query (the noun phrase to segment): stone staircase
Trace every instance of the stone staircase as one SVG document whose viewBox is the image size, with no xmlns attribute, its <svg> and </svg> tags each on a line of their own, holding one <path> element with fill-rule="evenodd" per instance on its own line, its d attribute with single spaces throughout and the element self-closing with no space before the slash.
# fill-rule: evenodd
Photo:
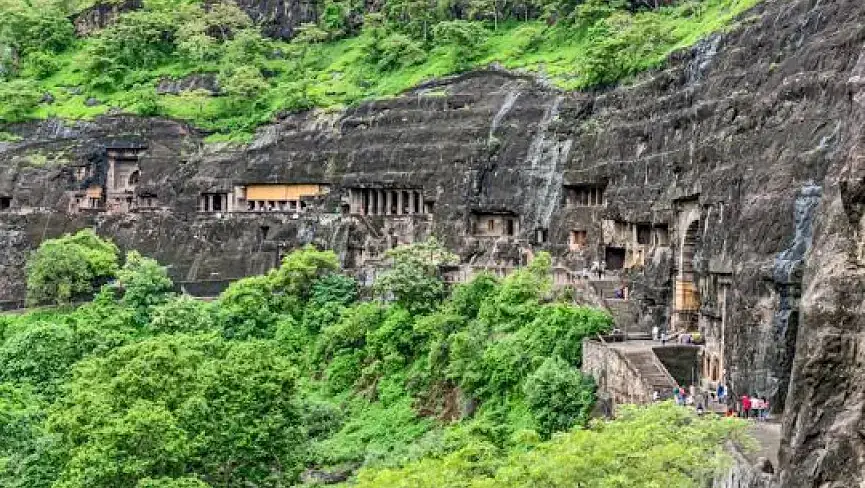
<svg viewBox="0 0 865 488">
<path fill-rule="evenodd" d="M 630 335 L 635 334 L 647 334 L 650 332 L 640 329 L 640 313 L 639 306 L 636 302 L 628 300 L 609 298 L 605 298 L 604 303 L 606 307 L 610 312 L 613 317 L 616 328 L 617 328 Z"/>
<path fill-rule="evenodd" d="M 616 288 L 620 286 L 620 280 L 616 278 L 611 279 L 591 280 L 591 285 L 613 317 L 616 328 L 630 335 L 635 334 L 648 334 L 651 332 L 640 329 L 640 311 L 638 303 L 630 300 L 620 299 L 614 298 Z"/>
<path fill-rule="evenodd" d="M 639 376 L 645 384 L 649 386 L 652 390 L 660 392 L 661 398 L 669 398 L 673 394 L 673 389 L 679 386 L 669 373 L 666 370 L 651 350 L 642 349 L 622 351 L 626 360 Z"/>
<path fill-rule="evenodd" d="M 595 291 L 601 299 L 614 298 L 615 289 L 620 285 L 620 279 L 603 279 L 599 280 L 595 279 L 591 279 L 590 282 Z"/>
</svg>

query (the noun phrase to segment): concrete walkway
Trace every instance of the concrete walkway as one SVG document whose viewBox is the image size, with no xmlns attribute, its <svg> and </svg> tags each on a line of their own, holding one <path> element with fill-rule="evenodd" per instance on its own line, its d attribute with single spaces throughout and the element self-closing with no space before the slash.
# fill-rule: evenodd
<svg viewBox="0 0 865 488">
<path fill-rule="evenodd" d="M 780 448 L 781 438 L 781 424 L 773 421 L 758 422 L 754 421 L 750 421 L 752 424 L 749 431 L 758 442 L 758 450 L 754 452 L 746 453 L 748 460 L 755 463 L 758 457 L 764 457 L 770 460 L 773 466 L 777 469 L 778 465 L 778 452 Z"/>
</svg>

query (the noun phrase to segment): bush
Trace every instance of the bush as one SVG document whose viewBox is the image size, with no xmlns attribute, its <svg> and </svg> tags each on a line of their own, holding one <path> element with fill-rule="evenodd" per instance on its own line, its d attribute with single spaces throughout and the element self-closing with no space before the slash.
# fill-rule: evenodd
<svg viewBox="0 0 865 488">
<path fill-rule="evenodd" d="M 68 374 L 70 367 L 81 357 L 75 333 L 69 326 L 46 323 L 31 324 L 23 331 L 13 335 L 0 345 L 0 381 L 27 383 L 36 391 L 42 393 L 54 393 L 60 380 Z"/>
<path fill-rule="evenodd" d="M 35 83 L 29 80 L 18 79 L 7 82 L 0 81 L 0 122 L 17 122 L 22 120 L 36 108 L 41 98 L 41 93 Z"/>
<path fill-rule="evenodd" d="M 214 318 L 211 305 L 186 295 L 182 295 L 171 299 L 153 308 L 149 326 L 155 333 L 186 333 L 205 332 L 215 330 Z"/>
<path fill-rule="evenodd" d="M 471 62 L 483 54 L 481 47 L 487 36 L 487 31 L 481 23 L 462 20 L 451 20 L 438 23 L 433 29 L 433 37 L 437 46 L 452 52 L 458 69 L 463 69 L 469 66 Z"/>
<path fill-rule="evenodd" d="M 166 301 L 173 288 L 173 283 L 168 276 L 165 268 L 161 266 L 153 259 L 144 257 L 136 251 L 132 251 L 127 254 L 125 263 L 118 272 L 115 286 L 123 292 L 121 303 L 135 310 L 139 324 L 146 323 L 152 308 Z"/>
<path fill-rule="evenodd" d="M 402 34 L 396 33 L 380 39 L 374 39 L 367 43 L 366 49 L 368 61 L 382 71 L 391 71 L 419 64 L 425 60 L 426 56 L 421 44 Z"/>
<path fill-rule="evenodd" d="M 526 401 L 538 424 L 540 433 L 548 438 L 554 432 L 567 430 L 576 425 L 582 425 L 587 421 L 594 404 L 594 381 L 589 377 L 585 377 L 567 362 L 556 356 L 549 358 L 527 378 L 524 387 Z"/>
<path fill-rule="evenodd" d="M 295 371 L 274 349 L 261 342 L 227 342 L 214 336 L 162 335 L 142 342 L 122 347 L 102 357 L 88 358 L 77 365 L 65 394 L 52 410 L 47 423 L 58 437 L 66 457 L 56 486 L 67 488 L 133 486 L 149 478 L 178 478 L 192 472 L 206 479 L 220 480 L 222 486 L 272 486 L 289 485 L 297 479 L 305 446 L 295 395 Z"/>
<path fill-rule="evenodd" d="M 232 283 L 221 295 L 215 306 L 217 322 L 220 326 L 225 337 L 231 339 L 268 338 L 274 337 L 280 314 L 290 312 L 296 308 L 296 301 L 292 297 L 276 294 L 271 280 L 264 276 L 257 276 L 242 279 Z"/>
<path fill-rule="evenodd" d="M 94 284 L 114 277 L 118 268 L 118 250 L 114 244 L 100 238 L 91 230 L 85 229 L 73 235 L 67 234 L 60 238 L 45 240 L 27 262 L 27 299 L 30 304 L 53 302 L 59 304 L 68 303 L 72 298 L 92 293 Z"/>
<path fill-rule="evenodd" d="M 667 403 L 645 407 L 623 407 L 619 420 L 598 423 L 589 429 L 573 431 L 539 444 L 527 452 L 514 451 L 504 462 L 494 446 L 474 444 L 440 458 L 427 458 L 407 464 L 399 468 L 369 468 L 361 470 L 356 484 L 357 488 L 434 488 L 455 486 L 471 488 L 512 488 L 525 487 L 572 488 L 577 486 L 618 487 L 647 487 L 665 486 L 691 488 L 706 486 L 730 457 L 720 446 L 727 440 L 745 441 L 747 437 L 745 423 L 734 419 L 722 419 L 710 416 L 699 417 L 693 412 Z"/>
<path fill-rule="evenodd" d="M 395 302 L 413 314 L 429 313 L 438 305 L 444 297 L 445 288 L 439 273 L 441 265 L 457 263 L 458 257 L 446 250 L 434 237 L 424 242 L 401 246 L 387 251 L 386 256 L 392 260 L 392 265 L 375 279 L 374 288 L 377 294 L 386 299 L 393 298 Z"/>
</svg>

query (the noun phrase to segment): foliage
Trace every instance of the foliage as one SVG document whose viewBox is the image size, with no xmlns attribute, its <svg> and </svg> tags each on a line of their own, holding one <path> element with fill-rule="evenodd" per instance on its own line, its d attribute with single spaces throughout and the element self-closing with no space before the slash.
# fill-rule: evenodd
<svg viewBox="0 0 865 488">
<path fill-rule="evenodd" d="M 462 20 L 452 20 L 442 22 L 436 25 L 433 31 L 434 38 L 438 44 L 449 47 L 455 60 L 455 66 L 458 71 L 470 66 L 474 60 L 484 53 L 482 47 L 487 34 L 486 29 L 478 23 Z"/>
<path fill-rule="evenodd" d="M 332 273 L 338 269 L 338 261 L 336 255 L 333 251 L 319 251 L 311 246 L 307 246 L 302 249 L 292 253 L 285 257 L 280 267 L 270 273 L 269 278 L 277 289 L 281 290 L 290 295 L 294 295 L 304 299 L 308 296 L 311 288 L 317 279 Z"/>
<path fill-rule="evenodd" d="M 13 0 L 2 0 L 0 4 L 0 54 L 9 49 L 11 59 L 18 59 L 29 55 L 43 57 L 58 53 L 71 46 L 74 40 L 74 30 L 62 3 L 58 1 L 47 1 L 21 2 Z M 7 67 L 0 56 L 0 79 Z M 8 69 L 14 72 L 14 64 Z"/>
<path fill-rule="evenodd" d="M 117 271 L 117 247 L 112 243 L 99 238 L 92 230 L 86 229 L 73 235 L 67 234 L 59 238 L 44 241 L 27 262 L 27 288 L 28 302 L 34 304 L 52 302 L 60 304 L 67 303 L 74 297 L 92 292 L 95 282 L 113 277 Z"/>
<path fill-rule="evenodd" d="M 264 342 L 227 343 L 213 336 L 165 335 L 120 348 L 101 358 L 86 359 L 76 367 L 66 393 L 50 413 L 47 423 L 59 437 L 68 457 L 57 486 L 70 487 L 131 486 L 148 477 L 180 477 L 191 468 L 205 479 L 216 480 L 223 486 L 245 486 L 250 483 L 276 485 L 294 480 L 299 472 L 300 457 L 304 446 L 294 394 L 295 371 Z"/>
<path fill-rule="evenodd" d="M 136 311 L 139 324 L 145 324 L 151 310 L 156 306 L 165 302 L 173 288 L 173 283 L 168 276 L 165 268 L 161 266 L 153 259 L 144 257 L 136 251 L 130 251 L 127 255 L 124 265 L 118 272 L 115 286 L 122 291 L 122 303 Z"/>
<path fill-rule="evenodd" d="M 0 122 L 16 122 L 24 119 L 37 105 L 40 99 L 41 95 L 33 81 L 24 79 L 18 79 L 7 82 L 0 81 Z"/>
<path fill-rule="evenodd" d="M 729 424 L 708 424 L 675 407 L 624 414 L 635 433 L 620 432 L 615 424 L 586 424 L 594 399 L 594 384 L 579 373 L 582 340 L 612 327 L 609 313 L 550 300 L 550 257 L 540 253 L 530 265 L 501 280 L 483 273 L 449 291 L 440 280 L 440 267 L 456 259 L 434 240 L 391 250 L 392 267 L 374 286 L 379 299 L 363 300 L 357 281 L 339 272 L 335 253 L 306 248 L 291 253 L 269 274 L 237 280 L 213 303 L 170 294 L 171 283 L 161 265 L 132 251 L 119 271 L 115 247 L 89 232 L 45 244 L 63 250 L 75 247 L 88 276 L 116 275 L 116 282 L 103 286 L 90 302 L 75 308 L 34 310 L 20 315 L 0 315 L 0 486 L 15 488 L 62 488 L 130 486 L 139 488 L 270 487 L 293 485 L 302 469 L 343 472 L 361 467 L 359 486 L 659 486 L 693 486 L 706 477 L 717 458 L 715 448 L 732 435 Z M 610 459 L 625 459 L 647 471 L 638 481 L 630 468 L 617 473 Z M 672 474 L 659 469 L 648 453 L 672 468 Z M 530 468 L 543 465 L 547 477 Z M 689 444 L 673 444 L 678 435 Z"/>
<path fill-rule="evenodd" d="M 653 9 L 632 8 L 623 0 L 474 0 L 464 1 L 389 0 L 371 8 L 356 0 L 324 0 L 315 6 L 320 21 L 296 27 L 292 42 L 274 41 L 262 37 L 262 28 L 230 0 L 216 2 L 149 0 L 143 9 L 120 14 L 110 26 L 76 41 L 69 14 L 79 8 L 57 0 L 1 0 L 0 5 L 0 77 L 26 83 L 0 86 L 0 94 L 9 93 L 0 109 L 3 121 L 52 116 L 71 118 L 93 117 L 115 106 L 134 113 L 189 119 L 203 129 L 214 131 L 213 140 L 249 140 L 256 126 L 273 120 L 274 112 L 348 106 L 372 98 L 396 95 L 429 80 L 493 64 L 537 74 L 563 89 L 586 89 L 630 79 L 635 73 L 661 65 L 667 55 L 735 22 L 737 17 L 760 0 L 683 0 L 680 4 Z M 201 73 L 218 73 L 221 96 L 189 92 L 176 95 L 155 95 L 154 87 L 162 77 L 180 78 Z M 56 97 L 53 104 L 39 105 L 39 96 L 46 91 Z M 106 103 L 95 108 L 83 105 L 91 95 Z M 71 97 L 65 88 L 75 86 L 87 92 Z M 10 94 L 19 91 L 28 96 L 19 99 Z"/>
<path fill-rule="evenodd" d="M 221 326 L 224 336 L 229 339 L 272 338 L 276 331 L 276 327 L 281 313 L 285 310 L 287 302 L 274 293 L 272 281 L 264 276 L 256 276 L 239 280 L 230 284 L 227 290 L 222 293 L 215 307 L 217 323 Z"/>
<path fill-rule="evenodd" d="M 444 298 L 444 284 L 440 276 L 440 266 L 457 263 L 458 258 L 443 248 L 437 240 L 431 237 L 427 241 L 398 247 L 387 251 L 386 256 L 393 261 L 389 269 L 377 278 L 374 287 L 381 296 L 392 297 L 397 304 L 414 313 L 430 312 Z"/>
<path fill-rule="evenodd" d="M 214 319 L 211 305 L 185 295 L 169 298 L 165 303 L 155 306 L 152 311 L 149 326 L 156 333 L 187 333 L 206 332 L 214 330 Z"/>
<path fill-rule="evenodd" d="M 558 436 L 526 452 L 516 451 L 504 462 L 497 462 L 496 451 L 482 445 L 470 445 L 442 458 L 427 458 L 398 469 L 373 469 L 361 471 L 357 484 L 358 488 L 397 487 L 466 487 L 473 488 L 546 486 L 551 487 L 642 487 L 667 486 L 685 488 L 704 486 L 729 460 L 722 446 L 726 439 L 740 439 L 744 438 L 745 424 L 739 420 L 697 416 L 688 410 L 667 403 L 641 408 L 625 408 L 617 421 L 596 423 L 590 429 L 578 430 Z M 622 462 L 622 453 L 627 453 L 627 462 Z"/>
<path fill-rule="evenodd" d="M 579 371 L 559 357 L 554 356 L 546 359 L 539 368 L 529 375 L 524 387 L 527 404 L 538 422 L 540 433 L 548 437 L 554 432 L 569 430 L 573 425 L 582 425 L 587 421 L 594 404 L 594 382 L 589 378 L 583 377 Z"/>
<path fill-rule="evenodd" d="M 27 383 L 42 393 L 51 393 L 56 389 L 58 381 L 67 375 L 69 368 L 81 357 L 73 329 L 65 325 L 46 323 L 37 323 L 4 341 L 0 347 L 0 381 Z"/>
</svg>

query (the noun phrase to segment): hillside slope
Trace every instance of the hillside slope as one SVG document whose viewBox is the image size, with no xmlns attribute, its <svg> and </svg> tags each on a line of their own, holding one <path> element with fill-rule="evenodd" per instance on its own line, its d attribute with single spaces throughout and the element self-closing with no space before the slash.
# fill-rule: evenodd
<svg viewBox="0 0 865 488">
<path fill-rule="evenodd" d="M 273 27 L 261 14 L 266 5 L 164 1 L 126 2 L 107 8 L 102 3 L 74 14 L 64 2 L 45 0 L 38 10 L 22 0 L 5 0 L 0 6 L 0 53 L 0 70 L 8 80 L 0 84 L 1 120 L 56 117 L 76 119 L 120 111 L 190 120 L 198 127 L 240 137 L 281 113 L 314 107 L 333 108 L 397 94 L 428 80 L 491 65 L 527 72 L 559 88 L 574 89 L 610 84 L 662 63 L 667 54 L 726 27 L 757 0 L 724 0 L 690 1 L 654 10 L 628 10 L 623 1 L 593 0 L 574 6 L 566 2 L 530 5 L 523 16 L 507 11 L 491 16 L 483 10 L 393 2 L 382 4 L 377 12 L 355 12 L 342 3 L 324 2 L 313 9 L 321 12 L 318 23 Z M 293 32 L 292 41 L 265 38 L 266 33 Z M 362 27 L 348 22 L 363 19 Z"/>
</svg>

